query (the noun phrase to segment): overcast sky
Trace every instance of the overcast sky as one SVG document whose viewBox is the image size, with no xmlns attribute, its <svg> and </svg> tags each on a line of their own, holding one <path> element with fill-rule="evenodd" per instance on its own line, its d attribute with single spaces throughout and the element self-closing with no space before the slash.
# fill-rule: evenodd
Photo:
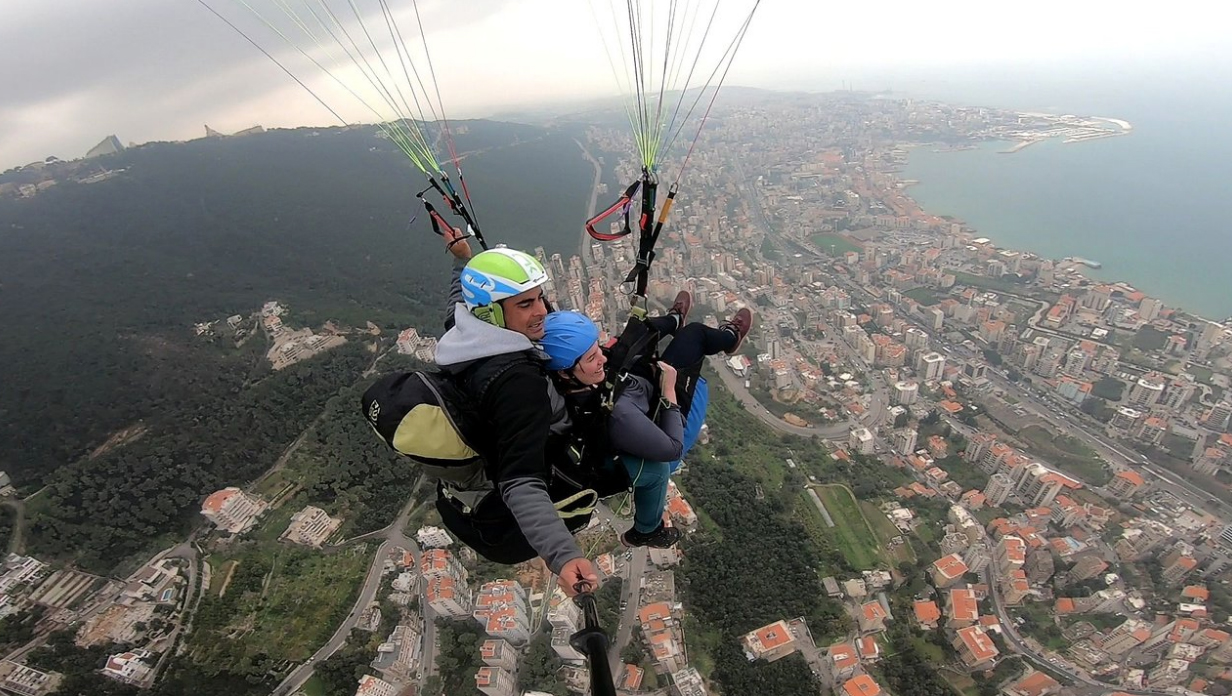
<svg viewBox="0 0 1232 696">
<path fill-rule="evenodd" d="M 337 120 L 283 72 L 194 0 L 0 0 L 5 10 L 0 25 L 0 169 L 51 156 L 75 158 L 112 133 L 125 143 L 202 137 L 205 124 L 225 133 L 252 126 L 336 125 Z M 1060 75 L 1083 66 L 1131 66 L 1165 62 L 1227 66 L 1229 12 L 1206 0 L 1147 4 L 1043 0 L 1033 3 L 991 3 L 986 0 L 861 0 L 857 2 L 763 0 L 727 83 L 752 87 L 827 90 L 847 81 L 871 90 L 893 85 L 895 75 L 941 75 L 960 67 L 1033 67 Z M 609 20 L 616 0 L 420 0 L 419 6 L 442 96 L 451 117 L 483 117 L 503 108 L 618 94 L 617 82 L 601 37 L 617 36 Z M 209 0 L 210 4 L 282 55 L 286 46 L 268 34 L 237 0 Z M 286 58 L 350 120 L 371 120 L 345 96 L 323 86 L 324 76 Z M 710 46 L 724 46 L 751 0 L 725 0 Z M 406 0 L 386 0 L 396 10 L 406 43 L 419 45 L 412 7 Z M 709 10 L 713 0 L 680 0 L 679 7 Z M 249 0 L 254 6 L 272 8 L 272 0 Z M 606 32 L 597 25 L 596 16 L 605 18 Z"/>
</svg>

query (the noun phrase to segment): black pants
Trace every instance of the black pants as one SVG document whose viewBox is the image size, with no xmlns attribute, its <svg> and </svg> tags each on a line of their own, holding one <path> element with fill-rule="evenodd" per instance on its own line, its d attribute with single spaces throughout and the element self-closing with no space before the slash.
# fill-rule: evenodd
<svg viewBox="0 0 1232 696">
<path fill-rule="evenodd" d="M 739 337 L 733 331 L 713 328 L 695 321 L 677 329 L 677 317 L 669 315 L 647 318 L 646 324 L 662 336 L 672 336 L 672 340 L 661 355 L 660 359 L 678 370 L 677 385 L 677 396 L 682 415 L 687 419 L 702 366 L 703 358 L 734 348 Z"/>
<path fill-rule="evenodd" d="M 673 339 L 661 355 L 663 361 L 678 369 L 687 369 L 701 362 L 704 357 L 726 351 L 734 347 L 738 339 L 737 335 L 732 331 L 713 328 L 698 322 L 692 322 L 677 330 L 677 318 L 672 315 L 647 318 L 646 323 L 662 336 L 672 336 Z"/>
</svg>

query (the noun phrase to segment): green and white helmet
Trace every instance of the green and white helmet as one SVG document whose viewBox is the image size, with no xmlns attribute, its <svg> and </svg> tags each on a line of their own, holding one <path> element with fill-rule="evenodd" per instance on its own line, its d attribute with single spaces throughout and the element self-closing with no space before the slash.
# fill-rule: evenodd
<svg viewBox="0 0 1232 696">
<path fill-rule="evenodd" d="M 533 255 L 503 247 L 498 247 L 478 253 L 468 262 L 460 277 L 464 301 L 468 309 L 487 306 L 545 284 L 548 278 L 542 265 Z"/>
</svg>

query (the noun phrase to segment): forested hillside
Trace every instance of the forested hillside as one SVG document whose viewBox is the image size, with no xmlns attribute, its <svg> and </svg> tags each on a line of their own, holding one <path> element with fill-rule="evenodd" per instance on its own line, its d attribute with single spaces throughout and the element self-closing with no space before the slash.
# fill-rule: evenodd
<svg viewBox="0 0 1232 696">
<path fill-rule="evenodd" d="M 0 310 L 6 334 L 0 352 L 5 369 L 5 389 L 0 391 L 0 467 L 28 492 L 47 480 L 50 474 L 138 420 L 173 413 L 195 376 L 221 379 L 241 366 L 220 364 L 218 353 L 194 340 L 192 323 L 253 311 L 263 302 L 277 297 L 290 306 L 295 320 L 314 325 L 330 319 L 361 325 L 369 319 L 384 327 L 437 325 L 448 265 L 423 216 L 407 227 L 421 207 L 413 196 L 425 179 L 370 129 L 299 130 L 233 138 L 151 145 L 104 158 L 98 164 L 123 173 L 97 184 L 76 184 L 67 178 L 31 199 L 0 199 Z M 593 172 L 570 136 L 518 124 L 466 123 L 457 143 L 466 156 L 465 169 L 477 212 L 490 241 L 553 250 L 575 250 Z"/>
<path fill-rule="evenodd" d="M 385 335 L 410 325 L 437 334 L 450 265 L 414 196 L 425 178 L 371 129 L 301 130 L 146 146 L 101 159 L 99 165 L 121 173 L 96 184 L 79 184 L 62 171 L 56 184 L 30 199 L 0 199 L 0 316 L 4 317 L 5 339 L 0 345 L 5 387 L 0 393 L 0 465 L 26 495 L 50 484 L 28 507 L 29 550 L 47 556 L 68 555 L 87 568 L 105 573 L 128 556 L 142 554 L 157 536 L 182 534 L 204 494 L 221 486 L 244 483 L 268 468 L 338 392 L 353 385 L 374 357 L 370 338 L 275 373 L 263 358 L 268 345 L 260 333 L 238 348 L 230 339 L 197 337 L 194 323 L 250 314 L 273 298 L 290 307 L 290 325 L 317 327 L 327 320 L 358 327 L 372 320 Z M 476 210 L 489 241 L 575 254 L 593 173 L 570 135 L 527 126 L 479 122 L 465 124 L 458 143 Z M 109 437 L 127 429 L 137 436 L 124 445 L 96 451 Z"/>
</svg>

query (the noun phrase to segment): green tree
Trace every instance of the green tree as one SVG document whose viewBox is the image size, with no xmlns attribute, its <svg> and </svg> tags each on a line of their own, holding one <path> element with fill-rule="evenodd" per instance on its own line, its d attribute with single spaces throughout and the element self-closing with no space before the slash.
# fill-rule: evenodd
<svg viewBox="0 0 1232 696">
<path fill-rule="evenodd" d="M 551 631 L 541 631 L 532 638 L 526 654 L 520 665 L 518 675 L 518 688 L 523 691 L 537 690 L 557 696 L 567 696 L 569 692 L 561 682 L 557 674 L 563 664 L 551 646 Z"/>
<path fill-rule="evenodd" d="M 1093 395 L 1109 401 L 1119 401 L 1122 397 L 1123 392 L 1126 386 L 1125 383 L 1113 377 L 1106 376 L 1101 378 L 1093 385 L 1092 390 Z"/>
</svg>

